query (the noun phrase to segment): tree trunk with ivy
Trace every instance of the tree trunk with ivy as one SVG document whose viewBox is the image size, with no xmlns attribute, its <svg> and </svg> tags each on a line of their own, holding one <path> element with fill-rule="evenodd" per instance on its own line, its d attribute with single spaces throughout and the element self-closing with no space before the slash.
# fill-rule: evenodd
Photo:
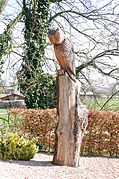
<svg viewBox="0 0 119 179">
<path fill-rule="evenodd" d="M 9 0 L 0 0 L 0 14 L 1 14 L 5 7 L 8 1 Z"/>
<path fill-rule="evenodd" d="M 25 25 L 24 32 L 25 44 L 23 62 L 21 68 L 21 69 L 17 75 L 20 87 L 21 92 L 24 93 L 26 106 L 29 108 L 53 108 L 55 105 L 53 98 L 55 98 L 55 79 L 50 75 L 44 73 L 43 68 L 43 67 L 45 63 L 45 54 L 46 40 L 47 32 L 49 25 L 49 12 L 50 0 L 34 0 L 36 1 L 28 0 L 23 0 L 23 16 Z"/>
</svg>

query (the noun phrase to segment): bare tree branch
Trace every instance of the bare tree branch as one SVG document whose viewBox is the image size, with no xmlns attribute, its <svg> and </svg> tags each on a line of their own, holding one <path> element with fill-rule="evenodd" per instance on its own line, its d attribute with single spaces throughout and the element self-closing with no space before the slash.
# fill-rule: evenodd
<svg viewBox="0 0 119 179">
<path fill-rule="evenodd" d="M 97 59 L 108 55 L 109 57 L 109 55 L 112 56 L 112 55 L 115 56 L 119 56 L 119 50 L 117 49 L 112 49 L 110 50 L 106 50 L 102 52 L 97 55 L 91 60 L 85 63 L 83 63 L 79 66 L 77 68 L 77 73 L 81 73 L 80 72 L 82 69 L 87 67 L 88 66 L 92 66 L 96 68 L 98 68 L 95 64 L 95 60 L 97 60 Z M 108 75 L 109 75 L 113 72 L 109 73 L 104 73 L 103 71 L 103 74 Z M 102 70 L 101 71 L 102 73 Z"/>
<path fill-rule="evenodd" d="M 117 91 L 111 95 L 105 103 L 101 106 L 100 110 L 103 110 L 106 105 L 115 95 L 119 93 L 119 90 Z"/>
</svg>

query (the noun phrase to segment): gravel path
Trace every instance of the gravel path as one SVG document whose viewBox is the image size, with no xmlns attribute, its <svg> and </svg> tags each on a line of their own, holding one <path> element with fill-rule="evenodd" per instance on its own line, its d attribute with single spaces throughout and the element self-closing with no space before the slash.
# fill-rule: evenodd
<svg viewBox="0 0 119 179">
<path fill-rule="evenodd" d="M 0 160 L 0 179 L 119 179 L 119 158 L 93 157 L 81 157 L 80 160 L 80 166 L 76 168 L 64 166 L 60 166 L 52 165 L 51 163 L 52 159 L 52 155 L 38 154 L 36 154 L 34 158 L 30 161 L 15 161 L 9 160 L 11 161 L 6 161 Z"/>
</svg>

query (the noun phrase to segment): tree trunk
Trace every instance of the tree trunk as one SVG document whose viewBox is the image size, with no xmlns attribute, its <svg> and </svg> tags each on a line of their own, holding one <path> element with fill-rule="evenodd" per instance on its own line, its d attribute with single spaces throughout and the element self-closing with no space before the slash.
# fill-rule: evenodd
<svg viewBox="0 0 119 179">
<path fill-rule="evenodd" d="M 55 151 L 53 161 L 54 164 L 72 166 L 79 166 L 80 151 L 82 139 L 88 122 L 88 111 L 86 107 L 82 104 L 79 97 L 80 89 L 80 82 L 76 79 L 76 83 L 71 79 L 69 77 L 66 73 L 62 74 L 62 69 L 58 71 L 57 79 L 58 99 L 58 108 L 57 106 L 58 114 L 58 122 L 56 130 L 55 149 Z"/>
</svg>

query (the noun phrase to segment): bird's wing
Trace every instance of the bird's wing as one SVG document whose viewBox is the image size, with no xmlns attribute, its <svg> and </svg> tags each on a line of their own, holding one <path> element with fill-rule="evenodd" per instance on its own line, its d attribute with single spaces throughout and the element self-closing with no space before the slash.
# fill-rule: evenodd
<svg viewBox="0 0 119 179">
<path fill-rule="evenodd" d="M 70 41 L 68 40 L 70 39 L 65 39 L 65 41 L 61 44 L 54 46 L 55 54 L 60 66 L 62 67 L 60 68 L 62 68 L 69 73 L 73 74 L 74 75 L 73 69 L 74 61 L 74 54 L 73 47 Z"/>
</svg>

